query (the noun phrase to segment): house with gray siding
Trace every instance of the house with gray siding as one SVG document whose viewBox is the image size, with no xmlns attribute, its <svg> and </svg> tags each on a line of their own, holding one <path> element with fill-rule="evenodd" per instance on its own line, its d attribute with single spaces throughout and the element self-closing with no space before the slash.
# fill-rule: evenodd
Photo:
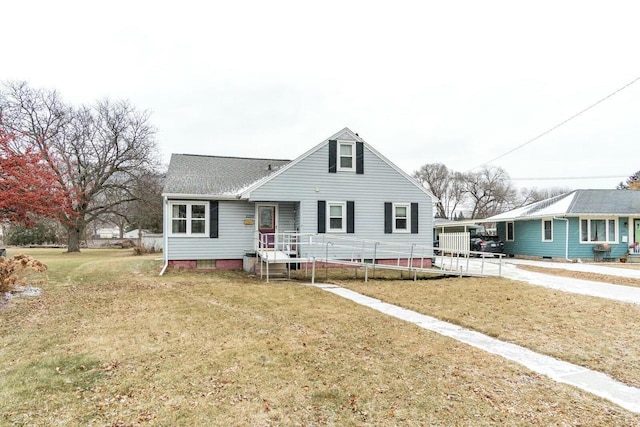
<svg viewBox="0 0 640 427">
<path fill-rule="evenodd" d="M 277 233 L 294 233 L 298 235 L 348 237 L 406 244 L 430 245 L 433 237 L 433 196 L 421 185 L 348 128 L 344 128 L 292 161 L 286 160 L 172 154 L 164 190 L 164 249 L 165 265 L 189 268 L 242 268 L 243 257 L 256 250 L 259 238 Z M 298 245 L 296 256 L 307 257 L 305 245 Z M 348 254 L 336 252 L 331 256 L 340 257 Z"/>
<path fill-rule="evenodd" d="M 640 191 L 631 190 L 583 189 L 564 194 L 485 219 L 481 222 L 495 222 L 498 234 L 504 242 L 504 250 L 507 255 L 565 260 L 635 259 L 640 256 Z"/>
</svg>

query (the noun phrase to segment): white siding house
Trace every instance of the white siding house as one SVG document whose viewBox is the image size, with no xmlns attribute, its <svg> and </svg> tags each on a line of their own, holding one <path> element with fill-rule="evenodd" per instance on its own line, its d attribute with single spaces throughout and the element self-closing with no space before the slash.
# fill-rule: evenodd
<svg viewBox="0 0 640 427">
<path fill-rule="evenodd" d="M 164 254 L 166 264 L 187 267 L 241 268 L 243 256 L 256 248 L 259 231 L 266 233 L 294 232 L 304 234 L 333 235 L 400 243 L 430 245 L 433 238 L 433 196 L 422 186 L 346 127 L 292 161 L 269 159 L 252 159 L 209 156 L 172 155 L 164 191 Z M 302 245 L 298 250 L 300 256 L 306 256 Z"/>
</svg>

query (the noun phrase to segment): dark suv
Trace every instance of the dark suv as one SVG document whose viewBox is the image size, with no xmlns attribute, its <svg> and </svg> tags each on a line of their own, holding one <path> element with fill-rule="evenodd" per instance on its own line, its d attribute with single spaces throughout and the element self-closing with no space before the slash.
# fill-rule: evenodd
<svg viewBox="0 0 640 427">
<path fill-rule="evenodd" d="M 502 253 L 504 248 L 504 244 L 498 235 L 494 235 L 478 234 L 471 238 L 470 245 L 470 251 L 492 253 Z"/>
</svg>

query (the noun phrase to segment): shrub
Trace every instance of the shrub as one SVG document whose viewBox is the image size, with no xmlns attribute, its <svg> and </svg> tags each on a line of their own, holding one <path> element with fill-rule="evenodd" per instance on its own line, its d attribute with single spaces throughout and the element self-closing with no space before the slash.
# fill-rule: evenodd
<svg viewBox="0 0 640 427">
<path fill-rule="evenodd" d="M 0 257 L 0 293 L 11 291 L 18 285 L 23 285 L 30 270 L 39 273 L 43 272 L 47 269 L 46 265 L 30 256 L 23 254 L 17 254 L 12 258 L 4 257 Z"/>
<path fill-rule="evenodd" d="M 12 245 L 18 245 L 22 246 L 35 244 L 36 245 L 41 245 L 47 243 L 51 243 L 55 244 L 60 242 L 61 238 L 59 231 L 59 224 L 53 220 L 47 219 L 42 219 L 35 222 L 32 226 L 28 227 L 23 224 L 15 224 L 10 227 L 6 235 L 7 244 Z"/>
<path fill-rule="evenodd" d="M 155 245 L 148 246 L 142 245 L 137 245 L 132 249 L 134 249 L 134 253 L 135 255 L 139 255 L 152 254 L 161 252 L 161 249 L 156 247 Z"/>
</svg>

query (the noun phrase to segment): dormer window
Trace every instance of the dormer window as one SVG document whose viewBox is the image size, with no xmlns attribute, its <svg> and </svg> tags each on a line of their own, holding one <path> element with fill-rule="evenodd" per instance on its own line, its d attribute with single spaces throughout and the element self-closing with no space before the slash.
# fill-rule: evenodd
<svg viewBox="0 0 640 427">
<path fill-rule="evenodd" d="M 365 156 L 364 143 L 355 141 L 347 141 L 329 140 L 328 149 L 328 172 L 333 174 L 339 172 L 354 172 L 358 175 L 364 174 L 364 158 Z"/>
<path fill-rule="evenodd" d="M 338 142 L 339 161 L 338 162 L 338 170 L 345 171 L 353 171 L 355 162 L 354 161 L 355 144 L 352 142 Z"/>
</svg>

